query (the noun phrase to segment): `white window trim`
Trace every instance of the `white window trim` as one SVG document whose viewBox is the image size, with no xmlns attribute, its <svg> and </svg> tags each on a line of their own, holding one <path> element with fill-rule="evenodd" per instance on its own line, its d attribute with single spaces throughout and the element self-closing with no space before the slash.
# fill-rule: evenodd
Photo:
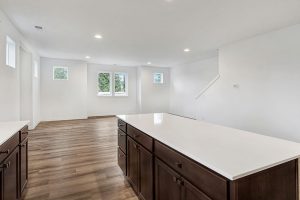
<svg viewBox="0 0 300 200">
<path fill-rule="evenodd" d="M 53 73 L 52 71 L 53 80 L 58 81 L 65 81 L 69 80 L 69 72 L 68 67 L 64 66 L 53 66 Z M 67 70 L 67 78 L 65 79 L 56 79 L 54 73 L 55 69 L 57 69 L 58 68 L 62 68 Z"/>
<path fill-rule="evenodd" d="M 104 96 L 102 97 L 109 96 L 113 96 L 112 87 L 113 80 L 111 79 L 113 79 L 112 74 L 112 72 L 108 71 L 101 71 L 97 73 L 97 79 L 96 77 L 97 83 L 97 89 L 98 93 L 97 91 L 97 96 Z M 109 73 L 110 79 L 110 92 L 100 92 L 99 89 L 98 84 L 99 84 L 98 80 L 100 72 L 101 73 Z"/>
<path fill-rule="evenodd" d="M 162 72 L 155 72 L 152 74 L 153 84 L 164 84 L 164 73 Z M 161 74 L 161 82 L 155 82 L 154 76 L 156 75 L 154 74 Z"/>
<path fill-rule="evenodd" d="M 17 57 L 16 53 L 17 55 L 16 49 L 17 51 L 16 42 L 11 38 L 12 37 L 6 36 L 6 66 L 13 68 L 16 68 L 16 55 Z M 14 55 L 10 55 L 10 45 L 12 45 L 14 49 Z M 14 60 L 13 63 L 10 63 L 11 56 L 14 56 Z"/>
<path fill-rule="evenodd" d="M 124 96 L 122 97 L 127 97 L 128 95 L 128 73 L 126 72 L 113 72 L 113 80 L 114 96 L 120 97 Z M 125 74 L 125 92 L 115 92 L 115 74 L 119 74 L 117 73 L 124 74 Z"/>
</svg>

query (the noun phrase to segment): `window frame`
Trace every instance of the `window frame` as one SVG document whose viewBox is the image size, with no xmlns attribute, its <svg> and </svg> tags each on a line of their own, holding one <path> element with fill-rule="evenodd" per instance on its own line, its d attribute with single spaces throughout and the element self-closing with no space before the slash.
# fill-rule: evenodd
<svg viewBox="0 0 300 200">
<path fill-rule="evenodd" d="M 162 72 L 154 72 L 152 75 L 153 80 L 153 84 L 164 84 L 164 73 Z M 155 80 L 155 76 L 156 74 L 160 74 L 161 76 L 161 81 L 160 82 L 156 82 Z"/>
<path fill-rule="evenodd" d="M 53 80 L 58 81 L 68 81 L 69 79 L 69 67 L 65 66 L 53 66 Z M 66 77 L 67 75 L 66 79 L 59 79 L 55 78 L 55 69 L 58 69 L 61 68 L 68 70 L 67 71 Z"/>
<path fill-rule="evenodd" d="M 16 41 L 11 38 L 11 37 L 7 35 L 6 38 L 6 57 L 5 55 L 6 61 L 5 60 L 6 66 L 10 67 L 15 69 L 16 68 L 16 64 L 17 60 L 16 62 L 17 58 L 16 60 L 17 54 L 17 50 Z M 13 56 L 13 63 L 11 63 L 11 58 L 12 60 L 11 56 L 12 58 Z M 12 51 L 11 48 L 14 48 Z M 10 54 L 13 52 L 13 55 Z"/>
<path fill-rule="evenodd" d="M 124 96 L 128 96 L 128 73 L 126 72 L 113 72 L 113 83 L 114 91 L 113 89 L 114 95 L 115 96 L 120 97 Z M 124 74 L 125 76 L 125 92 L 116 92 L 115 89 L 115 75 L 118 74 Z"/>
<path fill-rule="evenodd" d="M 97 96 L 113 96 L 112 85 L 112 75 L 113 73 L 109 71 L 101 71 L 97 73 Z M 109 75 L 109 79 L 110 81 L 109 86 L 110 84 L 110 89 L 109 93 L 107 92 L 101 92 L 100 90 L 99 83 L 100 85 L 99 80 L 99 76 L 102 72 L 103 74 L 108 73 Z"/>
</svg>

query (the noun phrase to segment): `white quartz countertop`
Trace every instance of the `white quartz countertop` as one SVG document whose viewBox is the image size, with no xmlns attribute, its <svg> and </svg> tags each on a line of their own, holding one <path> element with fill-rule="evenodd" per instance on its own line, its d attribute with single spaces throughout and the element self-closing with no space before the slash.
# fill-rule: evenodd
<svg viewBox="0 0 300 200">
<path fill-rule="evenodd" d="M 142 131 L 157 140 L 169 146 L 183 154 L 231 180 L 235 180 L 277 165 L 296 159 L 300 157 L 300 144 L 285 140 L 271 137 L 249 132 L 207 123 L 202 121 L 189 119 L 165 113 L 156 113 L 154 114 L 117 115 L 117 117 L 136 128 Z"/>
<path fill-rule="evenodd" d="M 0 145 L 1 145 L 9 139 L 16 133 L 25 126 L 29 124 L 31 122 L 27 121 L 13 121 L 9 122 L 0 122 Z"/>
</svg>

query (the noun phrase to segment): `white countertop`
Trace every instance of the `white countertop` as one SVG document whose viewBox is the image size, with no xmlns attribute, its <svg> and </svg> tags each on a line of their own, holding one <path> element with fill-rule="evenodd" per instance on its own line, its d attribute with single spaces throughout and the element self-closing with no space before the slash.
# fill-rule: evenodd
<svg viewBox="0 0 300 200">
<path fill-rule="evenodd" d="M 207 167 L 231 180 L 235 180 L 263 170 L 289 161 L 300 157 L 300 144 L 293 142 L 271 137 L 235 129 L 212 124 L 201 121 L 189 119 L 165 113 L 156 113 L 154 114 L 118 115 L 117 117 L 140 130 L 159 141 L 169 146 L 183 154 Z"/>
<path fill-rule="evenodd" d="M 27 121 L 12 121 L 10 122 L 0 122 L 0 145 L 1 145 L 6 141 L 9 139 L 16 133 L 25 126 L 29 124 L 31 122 Z"/>
</svg>

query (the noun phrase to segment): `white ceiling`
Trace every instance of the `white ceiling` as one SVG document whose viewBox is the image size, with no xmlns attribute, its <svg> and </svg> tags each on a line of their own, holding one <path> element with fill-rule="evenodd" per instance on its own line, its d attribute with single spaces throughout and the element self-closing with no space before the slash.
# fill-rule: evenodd
<svg viewBox="0 0 300 200">
<path fill-rule="evenodd" d="M 204 53 L 216 50 L 221 46 L 237 40 L 300 22 L 300 0 L 0 0 L 0 7 L 17 27 L 38 50 L 42 56 L 84 60 L 86 55 L 91 56 L 90 62 L 131 66 L 138 65 L 145 65 L 148 61 L 157 66 L 171 66 L 195 59 Z M 92 37 L 97 33 L 101 34 L 104 38 L 98 41 Z M 33 28 L 36 24 L 45 27 L 42 32 Z M 191 48 L 191 53 L 183 52 L 183 48 Z"/>
</svg>

